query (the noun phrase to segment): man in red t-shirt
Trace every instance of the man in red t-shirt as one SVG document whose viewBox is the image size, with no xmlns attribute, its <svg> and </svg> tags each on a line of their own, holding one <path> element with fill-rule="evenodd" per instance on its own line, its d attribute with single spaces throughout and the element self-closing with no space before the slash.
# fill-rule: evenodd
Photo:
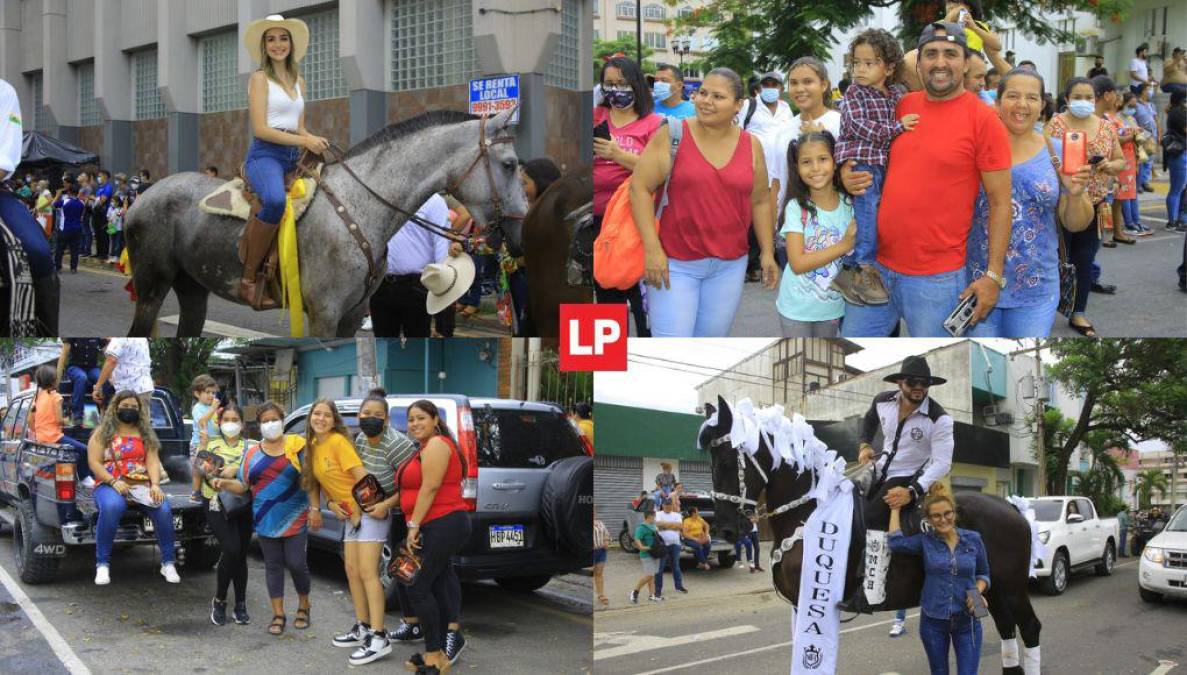
<svg viewBox="0 0 1187 675">
<path fill-rule="evenodd" d="M 964 89 L 963 81 L 969 67 L 965 31 L 957 24 L 935 23 L 925 28 L 919 42 L 918 71 L 926 91 L 909 93 L 899 101 L 894 118 L 916 113 L 920 118 L 913 130 L 902 134 L 892 143 L 878 216 L 877 266 L 891 295 L 889 304 L 862 306 L 847 304 L 842 328 L 845 336 L 883 337 L 889 335 L 903 318 L 912 337 L 947 336 L 942 320 L 969 294 L 976 294 L 975 324 L 990 313 L 1006 280 L 1001 276 L 1011 227 L 1011 153 L 1006 130 L 993 109 Z M 968 236 L 971 228 L 974 201 L 983 185 L 990 205 L 988 272 L 970 285 L 965 266 Z M 851 171 L 851 161 L 841 171 L 846 190 L 857 195 L 870 185 L 869 173 Z"/>
</svg>

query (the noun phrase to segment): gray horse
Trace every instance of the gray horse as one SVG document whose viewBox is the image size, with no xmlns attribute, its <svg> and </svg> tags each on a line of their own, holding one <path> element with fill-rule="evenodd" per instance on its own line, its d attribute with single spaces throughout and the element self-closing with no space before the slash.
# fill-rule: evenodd
<svg viewBox="0 0 1187 675">
<path fill-rule="evenodd" d="M 386 127 L 346 152 L 345 163 L 381 197 L 404 210 L 413 213 L 433 194 L 448 189 L 465 205 L 479 225 L 493 224 L 497 202 L 505 214 L 523 216 L 529 206 L 517 175 L 518 161 L 509 139 L 514 133 L 508 126 L 512 110 L 485 121 L 486 157 L 480 159 L 480 121 L 460 112 L 435 111 Z M 169 176 L 141 196 L 130 210 L 124 227 L 138 300 L 130 336 L 150 336 L 162 303 L 171 288 L 181 305 L 177 336 L 201 336 L 210 292 L 238 304 L 237 287 L 242 270 L 236 247 L 246 223 L 235 218 L 212 215 L 200 210 L 197 202 L 220 185 L 221 181 L 193 171 Z M 302 294 L 312 337 L 354 336 L 368 309 L 368 299 L 383 278 L 385 246 L 407 219 L 383 204 L 339 164 L 328 164 L 323 173 L 325 183 L 334 191 L 369 241 L 380 275 L 369 288 L 367 259 L 324 194 L 319 190 L 297 226 Z M 502 221 L 508 243 L 520 245 L 521 220 Z"/>
</svg>

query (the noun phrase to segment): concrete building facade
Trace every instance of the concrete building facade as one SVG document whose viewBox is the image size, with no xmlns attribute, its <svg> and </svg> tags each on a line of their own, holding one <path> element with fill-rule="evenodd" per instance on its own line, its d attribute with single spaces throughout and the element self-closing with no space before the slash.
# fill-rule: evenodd
<svg viewBox="0 0 1187 675">
<path fill-rule="evenodd" d="M 549 156 L 564 168 L 582 165 L 589 153 L 588 140 L 574 143 L 589 116 L 586 93 L 593 86 L 584 55 L 591 51 L 590 0 L 561 0 L 542 13 L 529 0 L 506 0 L 494 11 L 473 0 L 201 0 L 6 0 L 0 4 L 0 75 L 17 89 L 27 129 L 37 129 L 100 154 L 103 167 L 116 171 L 149 170 L 155 179 L 166 174 L 213 165 L 230 174 L 243 159 L 251 136 L 246 107 L 247 78 L 256 66 L 242 45 L 242 34 L 250 21 L 276 12 L 306 21 L 311 31 L 310 47 L 300 69 L 307 82 L 306 126 L 346 148 L 387 125 L 435 109 L 467 110 L 470 78 L 514 72 L 521 75 L 521 119 L 517 150 L 523 158 Z"/>
<path fill-rule="evenodd" d="M 702 73 L 692 64 L 704 57 L 704 52 L 712 48 L 714 39 L 708 29 L 676 33 L 670 27 L 672 20 L 688 15 L 706 4 L 705 0 L 681 0 L 672 6 L 662 0 L 644 0 L 637 6 L 636 0 L 595 0 L 593 14 L 593 39 L 610 40 L 627 37 L 633 42 L 637 36 L 638 23 L 641 15 L 643 44 L 654 50 L 648 61 L 656 63 L 666 63 L 681 66 L 686 78 L 699 78 Z"/>
</svg>

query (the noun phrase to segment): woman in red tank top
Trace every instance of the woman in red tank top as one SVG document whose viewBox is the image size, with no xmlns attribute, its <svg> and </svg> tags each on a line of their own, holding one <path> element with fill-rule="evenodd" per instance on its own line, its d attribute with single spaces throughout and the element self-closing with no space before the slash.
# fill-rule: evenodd
<svg viewBox="0 0 1187 675">
<path fill-rule="evenodd" d="M 401 508 L 407 521 L 408 533 L 406 541 L 411 550 L 421 557 L 421 568 L 407 590 L 425 639 L 425 654 L 414 654 L 405 665 L 419 673 L 445 672 L 450 662 L 443 652 L 449 618 L 460 614 L 460 583 L 453 569 L 451 557 L 458 554 L 469 537 L 471 526 L 462 492 L 462 480 L 466 473 L 464 461 L 454 439 L 435 404 L 426 400 L 417 400 L 408 409 L 408 431 L 413 440 L 420 444 L 420 452 L 401 468 L 398 478 Z M 465 644 L 459 630 L 447 637 L 455 641 L 454 654 Z"/>
<path fill-rule="evenodd" d="M 697 118 L 685 120 L 674 163 L 670 156 L 671 138 L 666 124 L 651 138 L 635 169 L 631 186 L 632 212 L 645 248 L 645 278 L 649 287 L 649 317 L 653 337 L 719 337 L 728 335 L 742 295 L 748 248 L 747 234 L 752 222 L 760 246 L 764 285 L 770 290 L 777 287 L 780 271 L 774 257 L 773 215 L 768 206 L 768 179 L 761 145 L 733 123 L 744 96 L 742 80 L 729 68 L 716 68 L 707 75 L 695 96 Z M 657 232 L 654 214 L 657 192 L 661 192 L 668 178 L 668 200 Z"/>
</svg>

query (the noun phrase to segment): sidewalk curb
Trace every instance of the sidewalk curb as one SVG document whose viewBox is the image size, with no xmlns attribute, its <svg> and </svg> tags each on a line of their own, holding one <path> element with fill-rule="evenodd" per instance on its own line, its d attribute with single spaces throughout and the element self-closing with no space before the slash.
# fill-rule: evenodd
<svg viewBox="0 0 1187 675">
<path fill-rule="evenodd" d="M 595 622 L 598 617 L 604 617 L 608 619 L 624 615 L 648 614 L 666 611 L 673 608 L 683 609 L 705 605 L 717 604 L 726 598 L 735 598 L 753 596 L 760 602 L 766 602 L 778 598 L 774 588 L 769 588 L 740 592 L 729 595 L 716 595 L 703 598 L 692 598 L 671 604 L 666 600 L 660 603 L 651 603 L 641 596 L 641 604 L 632 606 L 603 609 L 594 608 Z"/>
</svg>

